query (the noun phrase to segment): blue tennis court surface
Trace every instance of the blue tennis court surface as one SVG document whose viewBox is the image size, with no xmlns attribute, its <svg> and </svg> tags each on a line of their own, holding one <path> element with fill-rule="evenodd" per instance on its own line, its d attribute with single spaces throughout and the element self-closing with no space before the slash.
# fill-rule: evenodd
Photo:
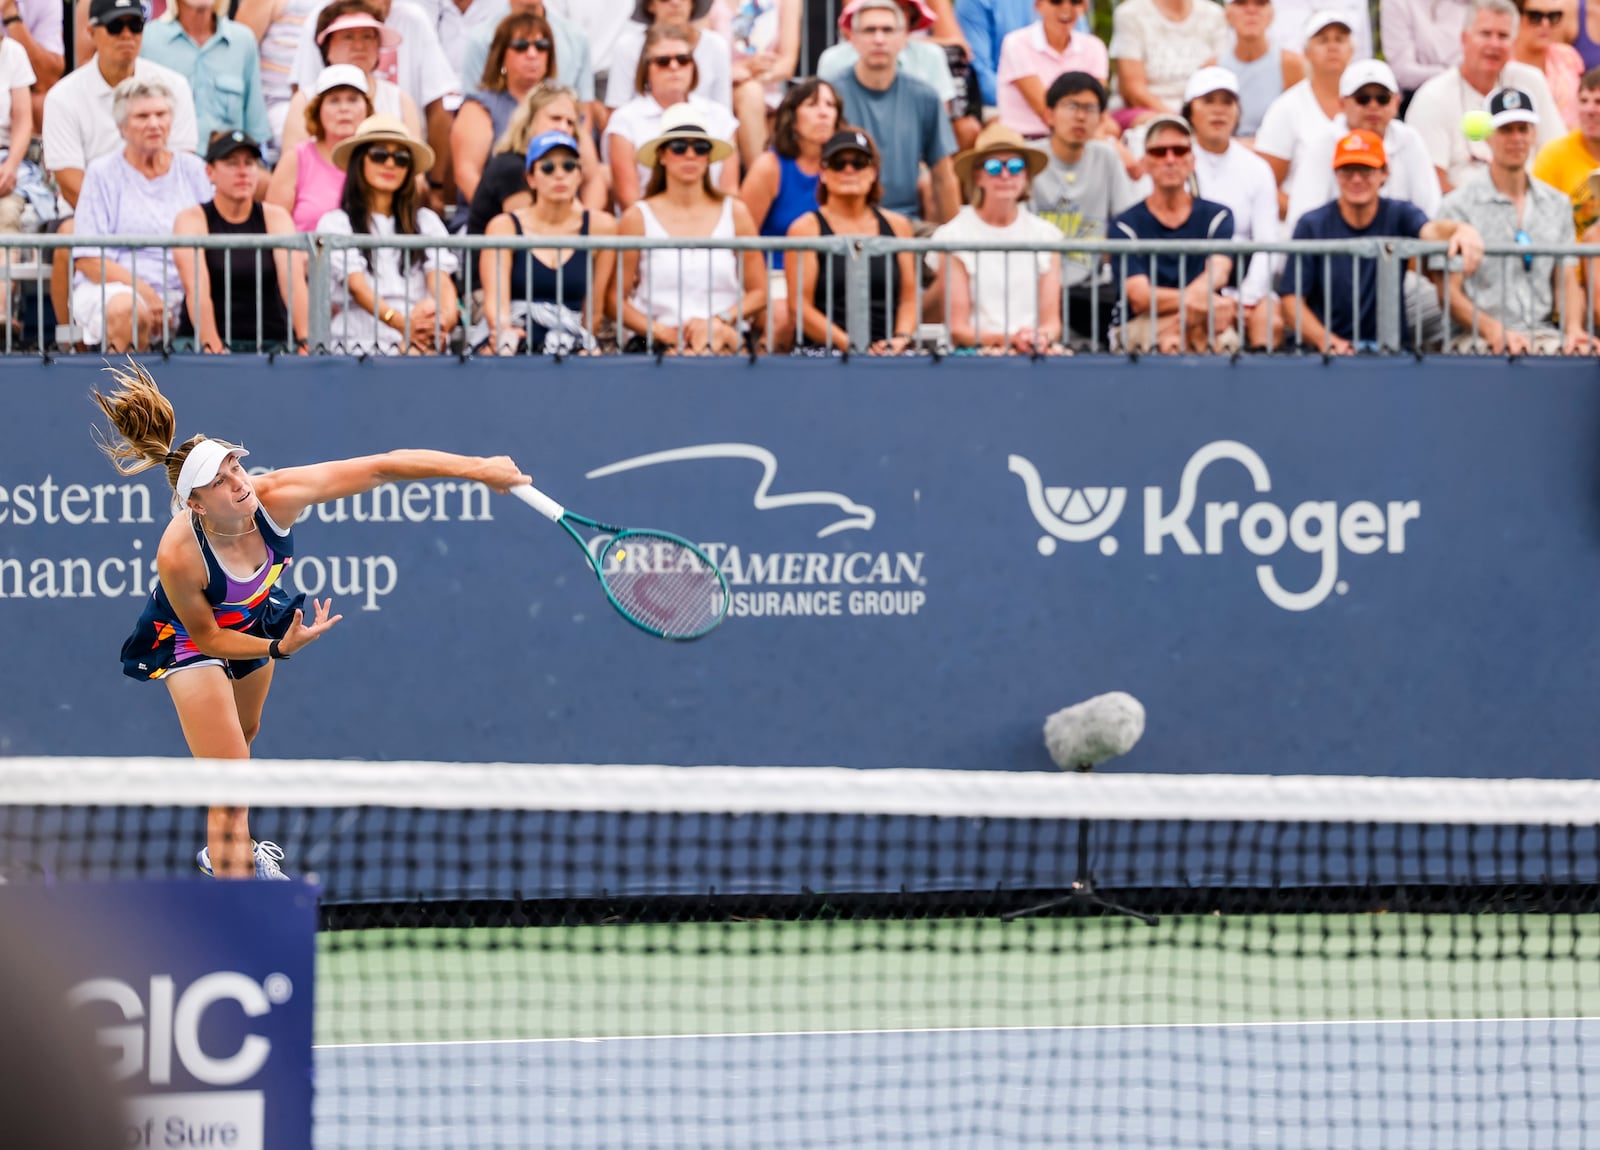
<svg viewBox="0 0 1600 1150">
<path fill-rule="evenodd" d="M 1062 1146 L 1273 1147 L 1285 1150 L 1388 1147 L 1519 1150 L 1590 1145 L 1599 1140 L 1600 1019 L 1494 1019 L 1431 1021 L 919 1030 L 323 1046 L 316 1051 L 318 1147 L 387 1146 L 464 1150 L 508 1146 L 829 1146 L 1007 1147 Z"/>
</svg>

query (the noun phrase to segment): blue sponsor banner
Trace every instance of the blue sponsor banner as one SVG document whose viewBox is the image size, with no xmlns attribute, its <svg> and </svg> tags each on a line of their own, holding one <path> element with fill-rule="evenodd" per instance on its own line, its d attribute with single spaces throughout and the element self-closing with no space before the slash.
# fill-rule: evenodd
<svg viewBox="0 0 1600 1150">
<path fill-rule="evenodd" d="M 309 1150 L 311 1139 L 313 989 L 317 888 L 301 883 L 172 881 L 0 885 L 0 917 L 9 936 L 41 949 L 71 985 L 67 1001 L 94 1029 L 112 1075 L 128 1098 L 124 1147 L 142 1150 L 183 1150 L 224 1147 L 234 1150 Z"/>
<path fill-rule="evenodd" d="M 447 481 L 404 484 L 316 510 L 298 527 L 294 587 L 333 598 L 346 617 L 330 636 L 278 671 L 256 752 L 270 757 L 1047 768 L 1040 727 L 1052 710 L 1111 689 L 1131 691 L 1148 707 L 1147 735 L 1123 764 L 1138 771 L 1587 776 L 1600 732 L 1600 649 L 1591 599 L 1600 581 L 1600 398 L 1592 362 L 1205 361 L 667 362 L 620 360 L 451 363 L 239 360 L 153 363 L 179 414 L 179 437 L 203 432 L 246 442 L 252 465 L 285 466 L 406 446 L 513 455 L 558 501 L 598 518 L 675 530 L 702 542 L 727 572 L 736 597 L 727 625 L 703 642 L 680 646 L 648 640 L 614 616 L 568 540 L 522 505 Z M 11 638 L 0 754 L 184 754 L 163 688 L 123 679 L 116 654 L 148 590 L 168 493 L 162 476 L 117 477 L 88 437 L 96 365 L 7 366 L 10 434 L 0 476 L 0 620 Z"/>
</svg>

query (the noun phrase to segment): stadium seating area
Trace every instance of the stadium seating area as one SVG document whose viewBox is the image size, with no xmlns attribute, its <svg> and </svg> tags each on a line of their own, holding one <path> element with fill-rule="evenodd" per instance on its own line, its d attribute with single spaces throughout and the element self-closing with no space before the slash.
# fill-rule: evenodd
<svg viewBox="0 0 1600 1150">
<path fill-rule="evenodd" d="M 1571 0 L 1384 0 L 1377 14 L 1351 0 L 851 0 L 198 0 L 4 0 L 0 12 L 0 352 L 307 350 L 351 354 L 828 354 L 1314 351 L 1332 355 L 1400 349 L 1498 355 L 1591 353 L 1599 308 L 1595 176 L 1600 164 L 1600 53 Z M 1385 265 L 1377 241 L 1416 241 L 1404 266 Z"/>
</svg>

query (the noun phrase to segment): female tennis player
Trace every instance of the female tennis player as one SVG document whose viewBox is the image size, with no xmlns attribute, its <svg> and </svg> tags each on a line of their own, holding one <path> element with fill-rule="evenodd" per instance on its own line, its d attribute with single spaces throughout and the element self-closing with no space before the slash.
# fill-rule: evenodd
<svg viewBox="0 0 1600 1150">
<path fill-rule="evenodd" d="M 307 624 L 300 606 L 305 596 L 291 597 L 283 579 L 295 551 L 290 526 L 311 505 L 363 493 L 389 482 L 443 477 L 482 482 L 499 493 L 530 481 L 509 457 L 481 458 L 424 450 L 404 450 L 249 475 L 239 461 L 247 452 L 236 444 L 199 435 L 174 445 L 175 411 L 145 368 L 133 363 L 130 369 L 108 368 L 119 387 L 108 396 L 92 393 L 117 434 L 100 445 L 124 476 L 162 465 L 174 489 L 173 514 L 157 549 L 158 582 L 121 654 L 125 675 L 166 683 L 191 753 L 197 758 L 248 759 L 277 661 L 289 658 L 331 629 L 343 616 L 330 614 L 332 600 L 314 601 L 314 618 Z M 281 852 L 271 843 L 251 844 L 245 808 L 217 807 L 208 812 L 207 845 L 196 858 L 204 872 L 224 877 L 281 878 Z"/>
</svg>

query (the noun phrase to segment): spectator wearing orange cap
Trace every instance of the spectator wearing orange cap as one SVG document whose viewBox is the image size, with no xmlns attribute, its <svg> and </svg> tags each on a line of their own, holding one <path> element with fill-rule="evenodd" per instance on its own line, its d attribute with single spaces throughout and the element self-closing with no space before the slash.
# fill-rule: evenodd
<svg viewBox="0 0 1600 1150">
<path fill-rule="evenodd" d="M 1383 140 L 1371 131 L 1355 130 L 1339 140 L 1332 161 L 1340 193 L 1335 201 L 1306 213 L 1296 225 L 1293 239 L 1318 241 L 1383 237 L 1417 238 L 1448 243 L 1450 258 L 1460 257 L 1464 274 L 1473 275 L 1483 257 L 1483 241 L 1473 226 L 1454 220 L 1430 221 L 1412 202 L 1381 197 L 1388 172 Z M 1343 255 L 1293 255 L 1288 258 L 1279 282 L 1286 330 L 1292 338 L 1297 332 L 1302 346 L 1329 354 L 1345 354 L 1379 347 L 1376 262 Z M 1408 308 L 1396 305 L 1402 346 L 1410 346 Z"/>
</svg>

